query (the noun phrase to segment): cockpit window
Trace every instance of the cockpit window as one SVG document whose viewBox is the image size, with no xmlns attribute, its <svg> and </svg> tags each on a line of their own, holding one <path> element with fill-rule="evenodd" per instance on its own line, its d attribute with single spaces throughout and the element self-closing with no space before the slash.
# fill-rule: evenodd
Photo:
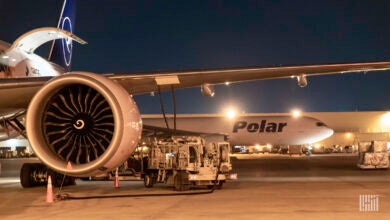
<svg viewBox="0 0 390 220">
<path fill-rule="evenodd" d="M 316 125 L 319 127 L 326 127 L 327 125 L 325 123 L 321 122 L 316 122 Z"/>
</svg>

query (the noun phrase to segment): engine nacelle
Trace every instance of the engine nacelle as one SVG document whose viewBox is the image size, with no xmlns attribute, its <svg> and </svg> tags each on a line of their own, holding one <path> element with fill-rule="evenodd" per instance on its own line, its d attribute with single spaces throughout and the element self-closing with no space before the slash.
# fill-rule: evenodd
<svg viewBox="0 0 390 220">
<path fill-rule="evenodd" d="M 201 92 L 203 96 L 212 97 L 215 95 L 215 90 L 213 85 L 205 83 L 206 84 L 202 84 L 201 87 Z"/>
<path fill-rule="evenodd" d="M 300 74 L 302 75 L 297 76 L 297 82 L 298 86 L 300 86 L 302 88 L 307 86 L 308 82 L 305 74 Z"/>
<path fill-rule="evenodd" d="M 139 111 L 133 99 L 122 86 L 103 76 L 96 74 L 84 72 L 73 72 L 55 78 L 44 85 L 31 101 L 27 111 L 26 122 L 26 129 L 30 144 L 37 156 L 49 167 L 57 171 L 68 175 L 81 177 L 94 175 L 109 171 L 121 165 L 130 155 L 137 145 L 142 133 L 142 123 Z M 72 164 L 72 169 L 67 169 L 68 162 Z"/>
</svg>

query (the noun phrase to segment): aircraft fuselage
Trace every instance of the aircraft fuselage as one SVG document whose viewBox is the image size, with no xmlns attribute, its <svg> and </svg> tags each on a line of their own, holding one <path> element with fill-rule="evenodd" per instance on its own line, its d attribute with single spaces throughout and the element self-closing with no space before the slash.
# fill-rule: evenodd
<svg viewBox="0 0 390 220">
<path fill-rule="evenodd" d="M 300 117 L 296 118 L 289 116 L 243 116 L 233 119 L 229 119 L 223 116 L 207 116 L 198 115 L 194 116 L 177 117 L 177 129 L 186 131 L 197 132 L 204 134 L 224 134 L 228 136 L 231 144 L 238 145 L 274 144 L 280 145 L 291 144 L 289 145 L 308 144 L 314 143 L 333 135 L 333 130 L 328 127 L 322 122 L 316 119 L 309 117 Z M 145 115 L 142 117 L 145 125 L 165 127 L 164 119 Z M 173 118 L 167 119 L 172 126 Z"/>
</svg>

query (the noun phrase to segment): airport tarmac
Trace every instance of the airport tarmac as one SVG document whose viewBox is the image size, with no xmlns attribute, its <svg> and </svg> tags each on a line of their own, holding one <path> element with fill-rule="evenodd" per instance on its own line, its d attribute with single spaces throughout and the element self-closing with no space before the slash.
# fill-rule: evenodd
<svg viewBox="0 0 390 220">
<path fill-rule="evenodd" d="M 4 172 L 4 168 L 17 167 L 17 160 L 1 160 L 3 172 L 0 177 L 0 219 L 130 219 L 344 219 L 390 219 L 390 170 L 360 170 L 356 167 L 357 155 L 327 155 L 299 156 L 271 155 L 235 155 L 233 160 L 234 172 L 238 173 L 239 180 L 227 182 L 222 189 L 209 194 L 195 195 L 139 197 L 131 198 L 106 198 L 78 200 L 68 200 L 56 201 L 52 204 L 45 203 L 46 187 L 23 189 L 13 171 Z M 116 194 L 139 194 L 174 193 L 172 189 L 162 184 L 155 185 L 152 189 L 145 189 L 142 182 L 120 181 L 120 189 L 113 189 L 113 182 L 101 181 L 77 181 L 77 185 L 63 188 L 61 193 L 68 193 L 74 196 L 88 196 Z M 368 212 L 359 211 L 359 195 L 379 195 L 379 206 L 378 211 Z M 12 175 L 4 176 L 7 172 Z"/>
</svg>

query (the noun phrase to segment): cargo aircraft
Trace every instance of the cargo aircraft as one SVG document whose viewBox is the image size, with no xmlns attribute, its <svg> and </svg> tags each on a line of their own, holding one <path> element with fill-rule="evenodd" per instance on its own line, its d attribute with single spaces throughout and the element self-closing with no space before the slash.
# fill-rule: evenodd
<svg viewBox="0 0 390 220">
<path fill-rule="evenodd" d="M 100 74 L 82 71 L 70 71 L 73 42 L 86 45 L 85 41 L 73 34 L 75 0 L 65 0 L 57 28 L 45 27 L 32 30 L 19 37 L 11 44 L 0 41 L 0 120 L 8 130 L 10 136 L 15 135 L 15 131 L 27 137 L 34 152 L 45 165 L 58 172 L 77 177 L 91 176 L 106 172 L 119 166 L 133 152 L 141 137 L 143 123 L 137 106 L 132 96 L 140 94 L 199 86 L 205 96 L 214 96 L 213 85 L 226 83 L 283 78 L 295 78 L 299 86 L 303 87 L 307 85 L 307 76 L 355 72 L 390 70 L 390 62 L 358 63 L 275 67 L 263 67 L 163 72 L 155 72 L 148 74 Z M 291 121 L 281 121 L 271 118 L 254 121 L 247 118 L 236 122 L 231 128 L 233 134 L 238 135 L 244 132 L 256 134 L 259 138 L 265 133 L 279 134 L 293 127 Z M 49 60 L 39 56 L 33 52 L 42 44 L 55 41 Z M 20 122 L 20 116 L 26 111 L 25 122 Z M 66 168 L 70 161 L 72 169 Z M 28 171 L 24 178 L 30 178 Z M 31 167 L 26 170 L 31 171 L 35 168 Z M 319 128 L 324 126 L 317 124 Z M 317 123 L 312 121 L 313 126 Z"/>
<path fill-rule="evenodd" d="M 246 114 L 238 115 L 232 119 L 222 114 L 179 114 L 176 119 L 176 131 L 185 133 L 186 131 L 195 133 L 205 137 L 221 136 L 226 138 L 231 145 L 244 145 L 248 146 L 261 145 L 302 145 L 315 143 L 329 137 L 333 134 L 333 129 L 329 128 L 326 124 L 319 120 L 312 117 L 302 116 L 296 117 L 286 114 L 277 114 L 273 115 L 261 114 Z M 166 127 L 164 119 L 159 115 L 142 115 L 142 120 L 145 128 L 150 130 L 163 128 Z M 167 115 L 168 127 L 172 128 L 174 121 L 174 115 Z"/>
</svg>

